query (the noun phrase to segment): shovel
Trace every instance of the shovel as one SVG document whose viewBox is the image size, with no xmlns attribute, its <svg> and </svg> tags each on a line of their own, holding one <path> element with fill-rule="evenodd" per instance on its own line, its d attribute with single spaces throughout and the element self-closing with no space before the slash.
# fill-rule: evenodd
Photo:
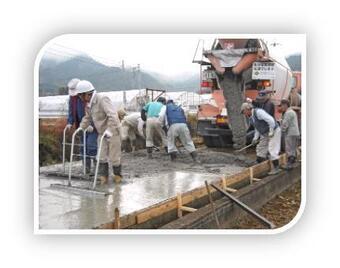
<svg viewBox="0 0 340 268">
<path fill-rule="evenodd" d="M 255 145 L 255 144 L 252 143 L 240 149 L 235 151 L 235 153 L 239 153 L 247 149 L 248 148 L 249 148 Z"/>
</svg>

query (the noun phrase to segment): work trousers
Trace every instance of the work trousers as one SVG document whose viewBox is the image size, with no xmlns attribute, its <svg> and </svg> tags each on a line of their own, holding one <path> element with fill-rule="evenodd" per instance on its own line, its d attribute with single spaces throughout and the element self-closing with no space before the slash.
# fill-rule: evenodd
<svg viewBox="0 0 340 268">
<path fill-rule="evenodd" d="M 167 140 L 166 135 L 163 129 L 162 130 L 162 125 L 159 119 L 160 118 L 150 117 L 152 118 L 147 118 L 146 127 L 146 147 L 153 147 L 154 145 L 154 137 L 155 133 L 158 133 L 162 140 L 163 146 L 167 146 Z"/>
<path fill-rule="evenodd" d="M 128 122 L 123 121 L 122 123 L 121 132 L 121 136 L 123 141 L 124 141 L 129 139 L 130 141 L 131 142 L 135 140 L 136 140 L 136 132 L 137 130 L 132 126 L 127 123 Z"/>
<path fill-rule="evenodd" d="M 104 137 L 102 143 L 101 150 L 99 156 L 97 159 L 99 158 L 100 163 L 107 163 L 112 162 L 110 163 L 114 166 L 119 166 L 121 163 L 121 139 L 120 135 L 113 135 L 112 137 L 108 138 Z M 100 146 L 100 140 L 103 134 L 99 134 L 98 137 L 98 146 L 99 146 Z M 101 149 L 98 147 L 98 151 Z"/>
<path fill-rule="evenodd" d="M 287 157 L 292 157 L 290 156 L 296 157 L 296 151 L 298 143 L 299 136 L 285 136 L 285 151 L 287 155 Z"/>
<path fill-rule="evenodd" d="M 172 124 L 168 130 L 168 151 L 169 153 L 178 151 L 175 142 L 178 136 L 180 140 L 185 149 L 191 153 L 195 151 L 195 147 L 191 137 L 190 132 L 187 126 L 187 124 L 183 123 L 175 123 L 177 124 Z"/>
<path fill-rule="evenodd" d="M 277 160 L 279 157 L 280 148 L 281 144 L 281 131 L 280 127 L 277 127 L 274 131 L 274 136 L 272 137 L 268 137 L 268 134 L 260 136 L 260 141 L 256 148 L 256 153 L 257 157 L 260 157 L 266 159 L 269 152 L 269 156 L 270 160 Z"/>
</svg>

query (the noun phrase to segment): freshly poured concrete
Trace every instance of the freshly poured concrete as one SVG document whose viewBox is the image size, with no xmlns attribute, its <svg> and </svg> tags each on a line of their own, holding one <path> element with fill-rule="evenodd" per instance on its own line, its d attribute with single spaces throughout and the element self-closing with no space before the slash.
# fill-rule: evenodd
<svg viewBox="0 0 340 268">
<path fill-rule="evenodd" d="M 104 190 L 108 190 L 111 194 L 105 197 L 91 194 L 86 194 L 75 191 L 71 191 L 51 188 L 50 184 L 59 183 L 67 185 L 67 181 L 56 177 L 46 176 L 41 173 L 40 180 L 39 212 L 40 216 L 39 224 L 41 229 L 90 229 L 111 221 L 114 217 L 114 209 L 118 206 L 121 216 L 152 205 L 165 200 L 174 196 L 180 192 L 185 192 L 204 185 L 205 180 L 212 181 L 220 178 L 221 174 L 228 174 L 236 173 L 244 168 L 235 164 L 214 163 L 214 159 L 209 160 L 210 156 L 205 159 L 202 157 L 206 164 L 200 165 L 193 165 L 191 160 L 185 155 L 181 156 L 178 163 L 171 163 L 166 155 L 160 153 L 155 155 L 155 159 L 147 160 L 144 155 L 123 155 L 124 182 L 119 185 L 113 184 L 111 178 L 108 185 L 104 186 L 98 186 L 97 189 Z M 89 182 L 85 181 L 74 181 L 72 185 L 84 187 L 89 187 Z"/>
</svg>

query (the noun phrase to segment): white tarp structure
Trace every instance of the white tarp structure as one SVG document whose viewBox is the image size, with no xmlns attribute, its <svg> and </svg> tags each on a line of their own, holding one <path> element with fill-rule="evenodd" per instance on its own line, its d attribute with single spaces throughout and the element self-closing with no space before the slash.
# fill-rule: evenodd
<svg viewBox="0 0 340 268">
<path fill-rule="evenodd" d="M 116 110 L 123 107 L 129 111 L 140 111 L 143 106 L 152 97 L 146 98 L 146 89 L 131 89 L 133 90 L 121 91 L 100 92 L 100 94 L 104 94 L 110 98 Z M 68 107 L 69 95 L 60 95 L 56 96 L 39 97 L 39 118 L 47 118 L 60 117 L 67 116 L 68 112 Z M 186 110 L 195 110 L 202 100 L 200 95 L 196 94 L 198 93 L 183 91 L 178 91 L 174 92 L 166 92 L 165 95 L 166 99 L 172 99 L 177 104 L 182 106 Z"/>
</svg>

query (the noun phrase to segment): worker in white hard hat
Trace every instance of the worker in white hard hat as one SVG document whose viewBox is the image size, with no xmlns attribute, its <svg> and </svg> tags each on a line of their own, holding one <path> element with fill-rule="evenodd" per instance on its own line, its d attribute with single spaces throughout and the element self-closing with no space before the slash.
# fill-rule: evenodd
<svg viewBox="0 0 340 268">
<path fill-rule="evenodd" d="M 122 121 L 122 134 L 121 132 L 123 147 L 124 149 L 129 144 L 132 149 L 132 153 L 136 148 L 136 144 L 137 136 L 141 137 L 141 138 L 145 139 L 145 136 L 143 130 L 145 123 L 143 119 L 141 118 L 141 114 L 137 112 L 136 113 L 132 113 L 128 115 L 126 115 Z"/>
<path fill-rule="evenodd" d="M 279 163 L 279 155 L 281 144 L 281 131 L 280 127 L 274 118 L 263 109 L 261 108 L 253 107 L 253 105 L 247 102 L 244 102 L 241 107 L 241 113 L 250 119 L 248 120 L 253 127 L 254 125 L 255 132 L 254 137 L 252 142 L 256 147 L 257 162 L 261 162 L 267 159 L 268 152 L 273 165 L 273 169 L 267 174 L 272 175 L 276 174 L 280 172 Z M 260 143 L 258 141 L 260 137 Z"/>
<path fill-rule="evenodd" d="M 69 94 L 69 107 L 67 123 L 66 128 L 71 129 L 73 125 L 78 128 L 82 119 L 85 115 L 85 104 L 80 98 L 76 89 L 77 84 L 81 81 L 77 78 L 73 78 L 75 79 L 70 80 L 67 85 Z M 97 131 L 92 127 L 93 131 L 86 134 L 86 146 L 85 151 L 87 156 L 86 159 L 86 174 L 89 174 L 91 171 L 91 158 L 95 158 L 97 154 Z M 84 151 L 82 148 L 79 153 L 82 155 Z M 83 144 L 83 139 L 80 139 L 80 144 Z"/>
<path fill-rule="evenodd" d="M 93 122 L 98 132 L 98 145 L 102 136 L 104 136 L 102 147 L 97 158 L 99 162 L 99 169 L 98 174 L 102 184 L 106 184 L 108 181 L 109 167 L 109 163 L 111 163 L 113 167 L 113 177 L 115 182 L 117 183 L 121 182 L 122 177 L 121 170 L 121 139 L 120 135 L 121 131 L 121 125 L 116 111 L 114 111 L 113 105 L 109 97 L 97 93 L 93 85 L 89 81 L 83 80 L 77 84 L 77 90 L 83 100 L 87 102 L 86 114 L 80 124 L 81 129 L 85 129 Z"/>
</svg>

